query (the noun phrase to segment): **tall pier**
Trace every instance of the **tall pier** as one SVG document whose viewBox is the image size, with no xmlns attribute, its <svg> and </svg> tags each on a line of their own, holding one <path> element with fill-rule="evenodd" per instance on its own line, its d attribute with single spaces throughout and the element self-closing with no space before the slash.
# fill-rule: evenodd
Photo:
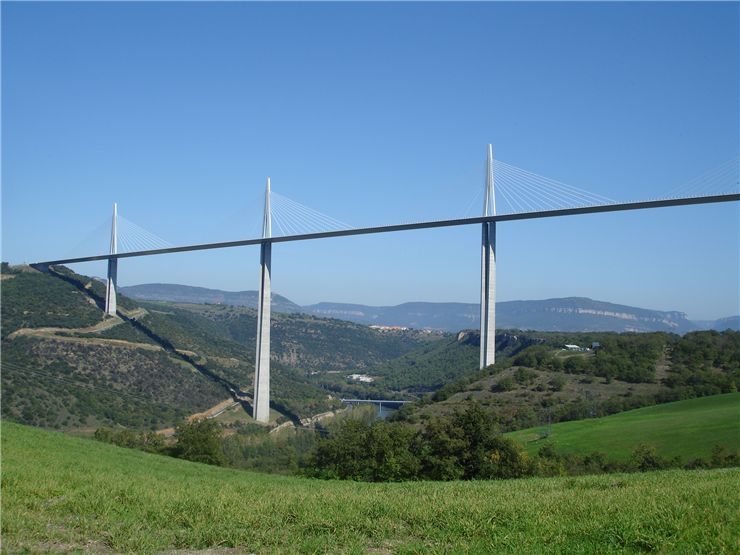
<svg viewBox="0 0 740 555">
<path fill-rule="evenodd" d="M 271 241 L 261 242 L 260 253 L 260 276 L 257 325 L 254 391 L 254 400 L 253 417 L 260 422 L 269 422 L 270 408 L 270 331 L 271 309 Z M 270 180 L 268 176 L 266 187 L 262 238 L 271 238 Z"/>
<path fill-rule="evenodd" d="M 105 310 L 105 315 L 116 316 L 117 306 L 116 296 L 117 280 L 117 274 L 118 258 L 109 258 L 108 263 L 106 287 Z M 113 203 L 113 210 L 111 234 L 110 245 L 110 254 L 113 255 L 117 254 L 117 204 Z"/>
<path fill-rule="evenodd" d="M 496 222 L 482 222 L 481 286 L 480 351 L 480 369 L 495 363 L 495 310 L 496 288 Z M 492 145 L 488 144 L 486 183 L 483 216 L 494 216 L 496 212 L 494 186 Z"/>
</svg>

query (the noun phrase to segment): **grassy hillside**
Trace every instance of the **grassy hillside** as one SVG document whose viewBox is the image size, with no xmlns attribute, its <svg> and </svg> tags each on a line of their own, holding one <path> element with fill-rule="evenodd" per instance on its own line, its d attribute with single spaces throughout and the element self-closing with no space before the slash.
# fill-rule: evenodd
<svg viewBox="0 0 740 555">
<path fill-rule="evenodd" d="M 380 484 L 324 481 L 268 476 L 195 464 L 4 422 L 2 428 L 3 468 L 3 549 L 8 552 L 102 551 L 152 553 L 163 550 L 237 549 L 248 553 L 287 552 L 314 553 L 464 553 L 632 553 L 647 551 L 691 553 L 732 553 L 735 549 L 740 517 L 734 506 L 740 470 L 684 471 L 574 478 L 527 479 L 518 481 Z"/>
<path fill-rule="evenodd" d="M 627 461 L 636 444 L 645 443 L 655 446 L 660 455 L 667 458 L 680 457 L 685 461 L 697 458 L 710 460 L 712 448 L 718 444 L 735 451 L 740 450 L 740 393 L 731 393 L 664 404 L 625 412 L 601 418 L 553 424 L 548 438 L 541 437 L 548 427 L 531 428 L 507 434 L 522 444 L 531 453 L 535 453 L 544 443 L 552 443 L 557 452 L 586 455 L 595 451 L 607 452 L 610 458 L 619 461 Z"/>
</svg>

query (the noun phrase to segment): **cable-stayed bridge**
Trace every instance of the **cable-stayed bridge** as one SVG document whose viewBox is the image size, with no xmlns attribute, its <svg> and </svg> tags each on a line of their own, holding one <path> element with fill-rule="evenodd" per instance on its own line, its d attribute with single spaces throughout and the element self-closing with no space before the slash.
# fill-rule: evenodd
<svg viewBox="0 0 740 555">
<path fill-rule="evenodd" d="M 481 334 L 480 365 L 481 369 L 495 362 L 496 224 L 500 222 L 678 206 L 740 201 L 737 157 L 698 177 L 660 198 L 627 202 L 619 202 L 494 159 L 489 145 L 487 158 L 485 186 L 467 209 L 481 201 L 484 208 L 481 215 L 362 227 L 354 227 L 272 191 L 268 177 L 265 195 L 261 237 L 219 242 L 174 246 L 119 215 L 115 204 L 111 227 L 109 253 L 37 262 L 36 267 L 106 260 L 108 264 L 105 314 L 116 316 L 117 261 L 126 258 L 254 245 L 260 245 L 260 273 L 254 404 L 254 418 L 265 423 L 269 419 L 270 365 L 271 258 L 272 244 L 277 243 L 411 230 L 481 224 Z"/>
</svg>

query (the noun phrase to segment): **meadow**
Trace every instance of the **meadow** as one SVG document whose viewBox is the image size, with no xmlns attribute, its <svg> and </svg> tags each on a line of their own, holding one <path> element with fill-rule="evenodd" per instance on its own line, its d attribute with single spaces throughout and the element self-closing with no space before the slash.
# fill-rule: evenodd
<svg viewBox="0 0 740 555">
<path fill-rule="evenodd" d="M 648 551 L 692 553 L 733 553 L 737 546 L 735 533 L 740 527 L 736 493 L 740 480 L 740 469 L 673 471 L 560 478 L 538 478 L 504 481 L 373 483 L 337 482 L 267 475 L 203 465 L 123 448 L 3 421 L 2 428 L 2 531 L 4 552 L 121 552 L 154 553 L 171 550 L 207 550 L 211 553 L 632 553 Z"/>
<path fill-rule="evenodd" d="M 637 409 L 599 418 L 557 423 L 549 427 L 549 434 L 546 438 L 548 427 L 541 426 L 512 432 L 506 435 L 521 443 L 530 454 L 535 454 L 544 443 L 551 443 L 558 453 L 576 453 L 584 456 L 595 451 L 607 453 L 610 460 L 625 462 L 629 459 L 635 446 L 641 443 L 652 445 L 662 457 L 669 458 L 680 457 L 684 463 L 697 458 L 709 460 L 715 445 L 721 445 L 731 451 L 740 451 L 740 429 L 738 418 L 740 411 L 740 392 L 691 399 Z"/>
</svg>

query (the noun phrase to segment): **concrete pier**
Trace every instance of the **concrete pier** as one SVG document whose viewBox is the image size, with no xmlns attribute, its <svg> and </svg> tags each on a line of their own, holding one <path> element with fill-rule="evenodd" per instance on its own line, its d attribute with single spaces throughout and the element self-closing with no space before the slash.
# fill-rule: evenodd
<svg viewBox="0 0 740 555">
<path fill-rule="evenodd" d="M 496 291 L 496 222 L 483 222 L 482 227 L 481 277 L 480 361 L 480 369 L 495 363 L 495 313 Z M 489 143 L 488 147 L 486 187 L 483 216 L 492 216 L 496 214 L 494 188 L 492 147 Z"/>
<path fill-rule="evenodd" d="M 109 258 L 108 265 L 106 287 L 105 310 L 105 315 L 116 316 L 117 306 L 116 294 L 117 282 L 117 268 L 118 258 Z M 110 254 L 117 254 L 117 203 L 113 204 L 113 211 L 110 246 Z"/>
<path fill-rule="evenodd" d="M 265 423 L 269 422 L 270 410 L 269 406 L 270 400 L 270 331 L 271 309 L 271 241 L 261 243 L 260 260 L 260 277 L 257 325 L 254 391 L 254 399 L 253 416 L 255 420 Z M 266 189 L 263 228 L 263 238 L 271 238 L 270 180 L 268 177 Z"/>
</svg>

